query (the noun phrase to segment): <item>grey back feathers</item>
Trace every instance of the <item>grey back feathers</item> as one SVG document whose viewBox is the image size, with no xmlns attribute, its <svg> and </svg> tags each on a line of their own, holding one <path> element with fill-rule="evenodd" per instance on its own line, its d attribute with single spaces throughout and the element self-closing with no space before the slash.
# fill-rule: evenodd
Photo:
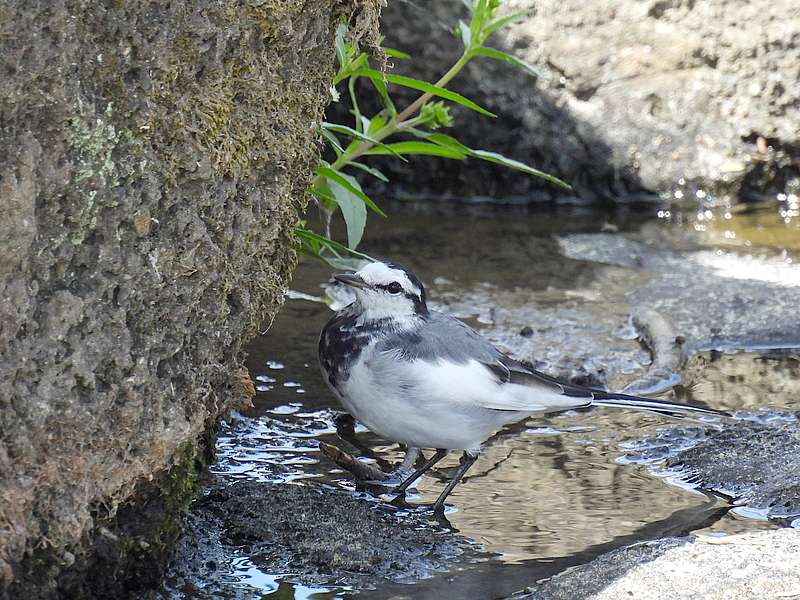
<svg viewBox="0 0 800 600">
<path fill-rule="evenodd" d="M 436 311 L 429 311 L 420 321 L 417 327 L 390 332 L 377 346 L 378 351 L 398 351 L 398 357 L 408 361 L 421 360 L 432 362 L 442 359 L 458 363 L 465 363 L 473 359 L 482 362 L 492 362 L 502 355 L 497 349 L 463 322 Z"/>
<path fill-rule="evenodd" d="M 397 488 L 401 492 L 451 449 L 465 450 L 461 466 L 434 505 L 434 511 L 443 511 L 444 500 L 476 458 L 482 443 L 501 427 L 528 417 L 597 405 L 648 411 L 674 416 L 684 413 L 722 413 L 706 408 L 591 389 L 559 381 L 503 354 L 481 335 L 457 319 L 427 308 L 424 288 L 412 272 L 393 263 L 370 263 L 354 273 L 337 273 L 333 278 L 354 290 L 355 301 L 328 321 L 319 340 L 319 359 L 323 374 L 348 412 L 379 436 L 415 448 L 437 448 L 436 454 Z"/>
</svg>

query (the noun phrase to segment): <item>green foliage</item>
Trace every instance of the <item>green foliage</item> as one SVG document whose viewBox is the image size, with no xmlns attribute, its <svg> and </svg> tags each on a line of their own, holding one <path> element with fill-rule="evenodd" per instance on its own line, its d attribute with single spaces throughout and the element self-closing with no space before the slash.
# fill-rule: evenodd
<svg viewBox="0 0 800 600">
<path fill-rule="evenodd" d="M 359 170 L 384 182 L 389 181 L 380 171 L 357 160 L 363 156 L 391 155 L 400 160 L 409 155 L 437 156 L 457 160 L 474 158 L 500 164 L 569 189 L 569 185 L 559 179 L 520 162 L 493 152 L 469 148 L 453 137 L 436 131 L 454 126 L 449 103 L 457 104 L 488 117 L 496 116 L 466 97 L 450 90 L 446 86 L 473 58 L 484 57 L 507 62 L 535 75 L 539 74 L 533 66 L 511 55 L 487 46 L 486 41 L 496 30 L 528 16 L 529 10 L 498 16 L 501 0 L 462 0 L 470 15 L 469 23 L 458 21 L 454 33 L 461 38 L 464 48 L 462 55 L 435 84 L 408 77 L 371 69 L 368 56 L 347 41 L 347 26 L 341 23 L 336 30 L 335 47 L 338 67 L 331 90 L 335 101 L 339 96 L 338 85 L 345 84 L 352 106 L 353 126 L 324 122 L 320 132 L 337 158 L 332 163 L 320 160 L 311 192 L 324 218 L 325 234 L 315 233 L 303 220 L 295 228 L 303 252 L 324 260 L 336 268 L 349 268 L 362 259 L 372 259 L 357 250 L 366 225 L 368 209 L 384 218 L 386 214 L 364 192 L 354 177 L 344 172 L 346 168 Z M 381 101 L 382 110 L 369 118 L 362 113 L 356 92 L 356 82 L 361 78 L 368 79 Z M 422 92 L 410 105 L 398 111 L 389 94 L 390 84 L 413 89 Z M 330 223 L 338 208 L 347 229 L 347 245 L 331 240 Z M 389 57 L 406 60 L 410 56 L 394 49 L 382 48 Z M 387 139 L 398 134 L 417 139 L 386 143 Z"/>
</svg>

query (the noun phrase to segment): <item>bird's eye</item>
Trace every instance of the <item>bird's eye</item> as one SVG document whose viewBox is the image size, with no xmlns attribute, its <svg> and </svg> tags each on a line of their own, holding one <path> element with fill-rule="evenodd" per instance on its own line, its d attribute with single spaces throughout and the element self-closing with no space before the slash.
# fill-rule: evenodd
<svg viewBox="0 0 800 600">
<path fill-rule="evenodd" d="M 397 282 L 392 282 L 386 287 L 387 291 L 391 294 L 399 294 L 402 290 L 402 286 Z"/>
</svg>

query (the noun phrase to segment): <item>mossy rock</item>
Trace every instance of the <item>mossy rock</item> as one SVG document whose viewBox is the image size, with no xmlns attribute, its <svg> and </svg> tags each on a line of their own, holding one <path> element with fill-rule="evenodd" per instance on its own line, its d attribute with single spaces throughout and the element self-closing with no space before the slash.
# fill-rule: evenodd
<svg viewBox="0 0 800 600">
<path fill-rule="evenodd" d="M 196 446 L 241 391 L 234 382 L 247 340 L 278 311 L 296 261 L 293 227 L 306 204 L 308 188 L 319 153 L 318 130 L 334 69 L 333 32 L 341 17 L 376 25 L 376 2 L 224 0 L 157 4 L 70 0 L 21 8 L 0 6 L 0 148 L 0 196 L 3 200 L 0 242 L 0 430 L 0 576 L 0 593 L 45 597 L 63 592 L 101 595 L 130 581 L 148 582 L 128 561 L 164 556 L 197 478 Z M 79 573 L 111 573 L 101 589 L 99 579 L 79 583 Z"/>
</svg>

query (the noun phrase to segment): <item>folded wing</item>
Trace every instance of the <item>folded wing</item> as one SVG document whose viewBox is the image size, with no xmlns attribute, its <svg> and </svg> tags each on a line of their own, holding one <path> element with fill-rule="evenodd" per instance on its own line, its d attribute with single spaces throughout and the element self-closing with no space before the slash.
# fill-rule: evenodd
<svg viewBox="0 0 800 600">
<path fill-rule="evenodd" d="M 504 354 L 466 324 L 452 317 L 432 311 L 427 321 L 418 329 L 396 333 L 383 342 L 379 349 L 393 357 L 414 364 L 407 374 L 412 375 L 404 385 L 425 389 L 420 391 L 441 397 L 446 395 L 454 401 L 493 410 L 533 413 L 555 412 L 594 405 L 653 412 L 675 417 L 683 416 L 687 413 L 700 413 L 724 415 L 728 413 L 708 408 L 593 389 L 560 381 Z"/>
</svg>

